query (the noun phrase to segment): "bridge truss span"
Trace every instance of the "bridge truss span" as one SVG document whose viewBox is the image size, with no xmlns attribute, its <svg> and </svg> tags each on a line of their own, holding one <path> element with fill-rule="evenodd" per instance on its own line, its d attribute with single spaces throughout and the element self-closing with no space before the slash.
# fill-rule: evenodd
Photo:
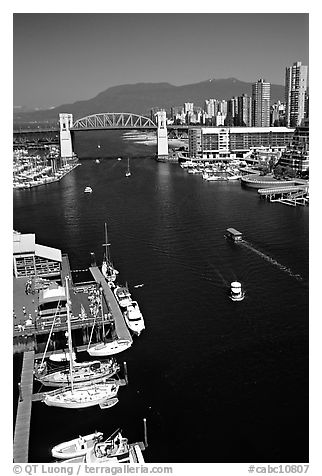
<svg viewBox="0 0 322 476">
<path fill-rule="evenodd" d="M 84 130 L 107 129 L 157 129 L 157 125 L 149 118 L 140 115 L 129 113 L 100 113 L 87 116 L 76 120 L 71 129 L 72 130 Z"/>
</svg>

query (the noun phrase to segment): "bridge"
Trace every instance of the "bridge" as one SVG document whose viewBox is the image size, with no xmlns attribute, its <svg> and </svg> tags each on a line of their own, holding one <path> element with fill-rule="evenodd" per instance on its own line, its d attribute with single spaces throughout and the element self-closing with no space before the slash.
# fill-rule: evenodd
<svg viewBox="0 0 322 476">
<path fill-rule="evenodd" d="M 14 136 L 18 137 L 15 141 L 18 146 L 21 140 L 19 137 L 32 134 L 36 136 L 35 141 L 37 145 L 41 142 L 48 143 L 56 143 L 59 139 L 61 148 L 61 156 L 67 158 L 73 155 L 72 144 L 73 134 L 78 131 L 103 130 L 147 130 L 156 131 L 157 135 L 157 155 L 160 157 L 168 157 L 168 136 L 174 138 L 187 137 L 189 125 L 167 125 L 165 111 L 158 111 L 155 115 L 157 119 L 156 123 L 152 119 L 142 115 L 124 112 L 118 113 L 99 113 L 90 115 L 80 118 L 73 122 L 73 115 L 65 113 L 59 115 L 59 127 L 51 123 L 46 126 L 29 127 L 23 126 L 13 131 Z M 44 140 L 36 138 L 41 134 L 51 135 Z"/>
<path fill-rule="evenodd" d="M 100 114 L 95 114 L 81 118 L 75 121 L 70 129 L 71 131 L 82 130 L 91 130 L 114 129 L 151 129 L 156 130 L 157 126 L 151 119 L 140 115 L 129 113 L 98 113 Z"/>
</svg>

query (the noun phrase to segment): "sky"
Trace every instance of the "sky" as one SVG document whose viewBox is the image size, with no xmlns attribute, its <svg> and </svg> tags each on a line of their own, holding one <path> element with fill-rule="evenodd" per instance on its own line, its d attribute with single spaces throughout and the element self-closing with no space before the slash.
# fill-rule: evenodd
<svg viewBox="0 0 322 476">
<path fill-rule="evenodd" d="M 309 15 L 304 13 L 229 13 L 95 13 L 13 13 L 13 106 L 20 106 L 45 108 L 91 98 L 112 86 L 142 82 L 168 82 L 174 85 L 190 84 L 209 79 L 234 77 L 240 80 L 252 82 L 262 77 L 273 84 L 284 84 L 285 67 L 298 60 L 308 66 L 309 28 Z"/>
</svg>

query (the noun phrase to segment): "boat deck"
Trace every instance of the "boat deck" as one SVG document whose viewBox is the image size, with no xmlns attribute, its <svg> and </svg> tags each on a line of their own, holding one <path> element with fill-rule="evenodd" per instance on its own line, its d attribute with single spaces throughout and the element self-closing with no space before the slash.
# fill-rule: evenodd
<svg viewBox="0 0 322 476">
<path fill-rule="evenodd" d="M 133 340 L 126 324 L 122 313 L 115 297 L 112 291 L 98 267 L 89 267 L 90 270 L 96 282 L 101 285 L 103 290 L 103 294 L 112 314 L 115 326 L 115 332 L 118 339 L 128 341 L 132 343 Z"/>
<path fill-rule="evenodd" d="M 27 463 L 28 461 L 29 444 L 30 424 L 32 403 L 33 383 L 34 355 L 34 351 L 30 351 L 24 353 L 20 387 L 20 395 L 18 404 L 15 428 L 13 450 L 13 459 L 15 463 Z"/>
</svg>

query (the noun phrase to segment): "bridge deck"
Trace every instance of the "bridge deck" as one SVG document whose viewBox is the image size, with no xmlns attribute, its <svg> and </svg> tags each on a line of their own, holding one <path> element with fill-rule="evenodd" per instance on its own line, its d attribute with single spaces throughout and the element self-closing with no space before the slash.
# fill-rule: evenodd
<svg viewBox="0 0 322 476">
<path fill-rule="evenodd" d="M 30 424 L 32 403 L 33 381 L 34 357 L 34 351 L 29 351 L 24 353 L 23 364 L 21 376 L 20 392 L 20 396 L 18 404 L 15 428 L 13 450 L 13 458 L 15 463 L 27 463 L 28 461 L 29 444 Z"/>
<path fill-rule="evenodd" d="M 108 285 L 104 277 L 100 271 L 98 267 L 89 267 L 90 270 L 96 282 L 102 286 L 104 295 L 112 313 L 115 325 L 115 331 L 118 339 L 125 340 L 132 342 L 133 341 L 130 333 L 126 325 L 123 315 L 121 311 L 114 295 L 111 289 Z"/>
</svg>

